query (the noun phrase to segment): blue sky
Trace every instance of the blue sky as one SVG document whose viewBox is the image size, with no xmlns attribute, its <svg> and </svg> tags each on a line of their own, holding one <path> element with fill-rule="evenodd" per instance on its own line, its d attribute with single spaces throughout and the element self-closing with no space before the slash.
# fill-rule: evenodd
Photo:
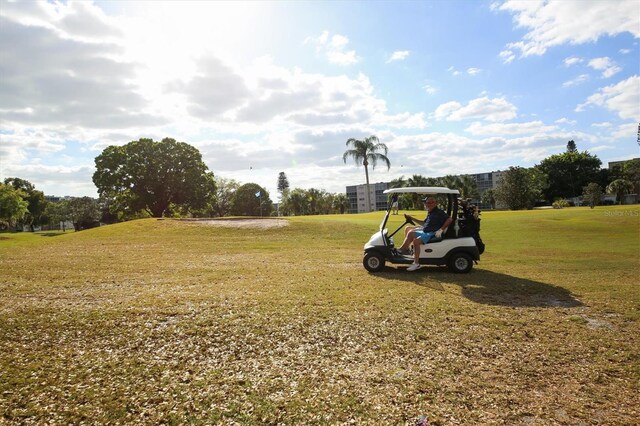
<svg viewBox="0 0 640 426">
<path fill-rule="evenodd" d="M 107 145 L 121 145 L 141 137 L 172 137 L 197 147 L 215 176 L 263 185 L 275 201 L 278 172 L 285 171 L 292 187 L 324 189 L 342 193 L 346 185 L 364 183 L 363 167 L 341 161 L 347 139 L 376 135 L 388 146 L 392 169 L 377 168 L 370 173 L 372 183 L 415 174 L 432 177 L 506 169 L 510 166 L 531 166 L 564 149 L 568 140 L 575 140 L 579 149 L 597 154 L 604 163 L 640 156 L 636 133 L 640 119 L 640 3 L 636 1 L 563 1 L 287 2 L 12 2 L 0 0 L 0 178 L 20 176 L 50 195 L 97 195 L 92 181 L 94 159 Z"/>
</svg>

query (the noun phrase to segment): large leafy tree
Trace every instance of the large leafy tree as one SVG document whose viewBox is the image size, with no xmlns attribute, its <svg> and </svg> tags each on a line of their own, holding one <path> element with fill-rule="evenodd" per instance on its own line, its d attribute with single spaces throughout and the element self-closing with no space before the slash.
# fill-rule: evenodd
<svg viewBox="0 0 640 426">
<path fill-rule="evenodd" d="M 495 197 L 497 201 L 505 205 L 512 210 L 531 209 L 542 194 L 542 188 L 544 185 L 544 180 L 539 171 L 532 169 L 527 169 L 519 167 L 511 167 L 503 173 L 502 178 L 495 190 Z"/>
<path fill-rule="evenodd" d="M 28 204 L 24 199 L 22 191 L 16 190 L 13 186 L 0 183 L 0 226 L 4 227 L 9 226 L 14 226 L 19 221 L 23 219 L 28 213 Z"/>
<path fill-rule="evenodd" d="M 213 203 L 213 210 L 216 215 L 221 217 L 229 215 L 231 211 L 233 197 L 235 193 L 240 186 L 238 182 L 233 179 L 220 178 L 216 178 L 216 192 L 215 199 Z"/>
<path fill-rule="evenodd" d="M 257 184 L 253 183 L 248 183 L 239 187 L 235 192 L 232 199 L 231 208 L 231 214 L 238 216 L 270 216 L 273 206 L 268 192 L 263 188 Z"/>
<path fill-rule="evenodd" d="M 178 207 L 199 209 L 205 207 L 214 196 L 215 188 L 214 177 L 202 160 L 200 152 L 196 148 L 168 137 L 159 142 L 144 138 L 137 141 L 133 141 L 123 146 L 109 146 L 95 159 L 96 171 L 92 177 L 100 195 L 114 200 L 113 205 L 121 209 L 127 209 L 135 211 L 146 210 L 154 217 L 161 217 L 167 212 L 171 204 Z"/>
<path fill-rule="evenodd" d="M 568 144 L 566 152 L 545 158 L 540 164 L 536 166 L 539 170 L 547 176 L 548 186 L 544 192 L 545 198 L 550 202 L 556 199 L 575 197 L 581 195 L 583 187 L 592 182 L 599 181 L 601 161 L 597 156 L 591 154 L 586 151 L 580 152 L 575 148 L 575 144 L 572 145 Z"/>
<path fill-rule="evenodd" d="M 343 159 L 346 165 L 347 159 L 352 158 L 357 165 L 362 164 L 365 169 L 365 173 L 367 189 L 366 193 L 367 205 L 367 212 L 371 207 L 369 189 L 369 173 L 368 168 L 370 164 L 373 170 L 379 161 L 387 165 L 388 170 L 390 167 L 390 162 L 387 156 L 388 148 L 385 144 L 381 143 L 375 134 L 361 140 L 351 138 L 346 141 L 346 146 L 351 148 L 344 152 Z"/>
<path fill-rule="evenodd" d="M 11 186 L 15 189 L 19 191 L 23 198 L 28 203 L 28 212 L 18 222 L 29 226 L 33 232 L 34 227 L 42 224 L 45 219 L 45 209 L 47 204 L 43 192 L 36 190 L 34 185 L 28 181 L 17 177 L 13 177 L 5 179 L 4 183 Z"/>
</svg>

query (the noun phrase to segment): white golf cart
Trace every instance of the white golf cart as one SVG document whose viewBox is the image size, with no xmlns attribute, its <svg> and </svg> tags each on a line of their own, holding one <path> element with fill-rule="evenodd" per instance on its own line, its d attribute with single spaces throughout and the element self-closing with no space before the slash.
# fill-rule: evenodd
<svg viewBox="0 0 640 426">
<path fill-rule="evenodd" d="M 421 265 L 447 265 L 451 271 L 458 273 L 467 273 L 472 269 L 474 262 L 479 261 L 480 255 L 485 249 L 479 234 L 479 210 L 473 206 L 467 206 L 465 201 L 458 200 L 460 191 L 442 187 L 406 187 L 389 189 L 383 192 L 390 195 L 389 206 L 378 231 L 372 235 L 370 239 L 364 246 L 364 253 L 363 266 L 370 272 L 378 272 L 383 270 L 386 261 L 393 264 L 413 264 L 414 255 L 401 255 L 394 247 L 393 236 L 407 225 L 415 225 L 409 216 L 405 214 L 405 222 L 389 235 L 386 227 L 393 202 L 397 201 L 399 194 L 406 193 L 418 194 L 423 197 L 429 195 L 440 198 L 441 207 L 454 220 L 440 238 L 433 237 L 427 244 L 420 244 L 420 256 L 419 260 Z M 442 201 L 442 196 L 446 196 L 446 209 Z M 404 233 L 398 236 L 401 243 L 404 238 Z"/>
</svg>

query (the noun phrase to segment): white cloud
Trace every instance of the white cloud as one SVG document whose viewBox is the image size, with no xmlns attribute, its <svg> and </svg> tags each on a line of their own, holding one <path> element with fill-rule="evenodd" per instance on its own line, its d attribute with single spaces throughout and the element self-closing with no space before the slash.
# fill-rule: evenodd
<svg viewBox="0 0 640 426">
<path fill-rule="evenodd" d="M 602 122 L 600 123 L 592 123 L 591 126 L 594 127 L 603 128 L 607 128 L 612 126 L 612 123 L 608 122 Z"/>
<path fill-rule="evenodd" d="M 589 75 L 585 74 L 582 74 L 571 80 L 569 80 L 563 83 L 562 87 L 570 87 L 578 85 L 583 83 L 589 80 Z"/>
<path fill-rule="evenodd" d="M 638 123 L 626 123 L 628 124 L 623 124 L 616 127 L 611 133 L 611 137 L 615 139 L 621 139 L 626 140 L 630 142 L 633 141 L 635 142 L 637 138 L 638 127 Z"/>
<path fill-rule="evenodd" d="M 479 74 L 481 71 L 481 69 L 472 67 L 467 69 L 467 74 L 474 76 L 475 75 Z"/>
<path fill-rule="evenodd" d="M 391 56 L 385 63 L 389 63 L 395 61 L 400 61 L 404 60 L 409 56 L 410 52 L 408 51 L 395 51 Z"/>
<path fill-rule="evenodd" d="M 599 91 L 589 97 L 585 103 L 581 104 L 576 107 L 576 112 L 584 111 L 586 107 L 594 105 L 604 107 L 611 111 L 616 112 L 621 119 L 632 119 L 638 123 L 640 120 L 640 76 L 636 75 L 615 84 L 599 89 Z"/>
<path fill-rule="evenodd" d="M 583 59 L 578 57 L 572 56 L 573 57 L 569 57 L 565 58 L 563 62 L 566 67 L 569 67 L 576 64 L 583 62 Z"/>
<path fill-rule="evenodd" d="M 0 88 L 0 118 L 12 122 L 75 126 L 93 128 L 128 127 L 160 124 L 166 121 L 163 117 L 151 114 L 146 107 L 148 102 L 139 92 L 139 86 L 134 82 L 138 66 L 123 60 L 123 47 L 116 44 L 93 41 L 80 41 L 63 35 L 49 25 L 25 25 L 7 18 L 4 14 L 0 16 L 0 48 L 3 58 L 0 70 L 2 81 Z"/>
<path fill-rule="evenodd" d="M 456 70 L 455 67 L 451 66 L 446 70 L 449 71 L 453 76 L 457 76 L 461 74 L 461 71 Z"/>
<path fill-rule="evenodd" d="M 454 101 L 451 101 L 444 104 L 439 105 L 436 109 L 434 113 L 434 118 L 438 120 L 448 119 L 448 118 L 452 113 L 461 109 L 462 105 L 458 102 Z"/>
<path fill-rule="evenodd" d="M 624 49 L 619 49 L 619 53 L 624 55 L 628 54 L 632 52 L 632 49 L 622 48 Z"/>
<path fill-rule="evenodd" d="M 312 44 L 316 46 L 316 51 L 324 54 L 330 63 L 342 66 L 351 65 L 357 63 L 359 59 L 356 54 L 355 50 L 346 50 L 346 47 L 350 40 L 345 36 L 338 34 L 329 37 L 329 31 L 325 31 L 317 37 L 307 37 L 305 40 L 305 44 Z"/>
<path fill-rule="evenodd" d="M 565 117 L 562 118 L 557 120 L 556 119 L 555 123 L 560 124 L 566 124 L 573 125 L 577 124 L 577 121 L 575 120 L 570 120 Z"/>
<path fill-rule="evenodd" d="M 470 101 L 466 106 L 454 101 L 443 104 L 437 107 L 434 113 L 434 117 L 439 120 L 445 119 L 448 121 L 460 121 L 466 119 L 480 119 L 490 121 L 505 121 L 516 117 L 517 108 L 503 98 L 496 98 L 490 99 L 487 97 L 482 97 Z"/>
<path fill-rule="evenodd" d="M 640 29 L 637 18 L 640 12 L 639 3 L 635 0 L 624 0 L 616 1 L 614 8 L 611 3 L 604 1 L 571 1 L 567 0 L 527 1 L 508 0 L 498 6 L 494 5 L 492 9 L 506 11 L 512 14 L 516 26 L 528 30 L 521 41 L 514 42 L 507 44 L 505 51 L 519 50 L 522 57 L 534 55 L 543 55 L 549 48 L 566 44 L 582 44 L 595 41 L 604 36 L 613 36 L 626 32 L 630 33 L 636 38 L 640 38 Z"/>
<path fill-rule="evenodd" d="M 533 122 L 517 123 L 497 123 L 485 124 L 478 122 L 473 123 L 464 130 L 474 135 L 507 135 L 530 134 L 534 134 L 553 131 L 557 129 L 557 126 L 546 126 L 540 121 L 531 121 Z"/>
<path fill-rule="evenodd" d="M 196 60 L 197 71 L 195 75 L 186 81 L 177 80 L 166 85 L 166 91 L 180 93 L 185 97 L 187 113 L 202 119 L 209 119 L 219 117 L 232 108 L 241 106 L 250 97 L 250 92 L 243 77 L 236 71 L 216 57 L 209 55 Z"/>
<path fill-rule="evenodd" d="M 619 66 L 608 57 L 598 57 L 600 58 L 595 58 L 589 61 L 588 65 L 592 68 L 596 70 L 602 71 L 602 78 L 608 78 L 616 74 L 622 70 Z"/>
<path fill-rule="evenodd" d="M 436 93 L 437 91 L 438 90 L 434 87 L 428 84 L 426 84 L 423 88 L 427 94 L 432 95 Z"/>
<path fill-rule="evenodd" d="M 512 50 L 508 49 L 507 49 L 500 52 L 499 56 L 505 64 L 511 63 L 515 58 L 516 57 Z"/>
</svg>

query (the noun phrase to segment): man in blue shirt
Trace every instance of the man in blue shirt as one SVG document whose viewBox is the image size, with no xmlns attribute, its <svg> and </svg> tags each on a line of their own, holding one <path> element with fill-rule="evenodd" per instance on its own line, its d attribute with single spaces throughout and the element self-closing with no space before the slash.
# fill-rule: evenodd
<svg viewBox="0 0 640 426">
<path fill-rule="evenodd" d="M 411 216 L 407 216 L 420 225 L 416 227 L 409 227 L 405 228 L 405 238 L 403 243 L 399 249 L 399 253 L 407 253 L 411 243 L 414 247 L 414 263 L 406 270 L 415 271 L 421 267 L 419 262 L 420 254 L 420 248 L 421 244 L 426 244 L 433 236 L 440 238 L 445 229 L 452 223 L 452 219 L 442 210 L 438 208 L 435 198 L 431 197 L 425 197 L 423 201 L 428 214 L 423 222 Z"/>
</svg>

